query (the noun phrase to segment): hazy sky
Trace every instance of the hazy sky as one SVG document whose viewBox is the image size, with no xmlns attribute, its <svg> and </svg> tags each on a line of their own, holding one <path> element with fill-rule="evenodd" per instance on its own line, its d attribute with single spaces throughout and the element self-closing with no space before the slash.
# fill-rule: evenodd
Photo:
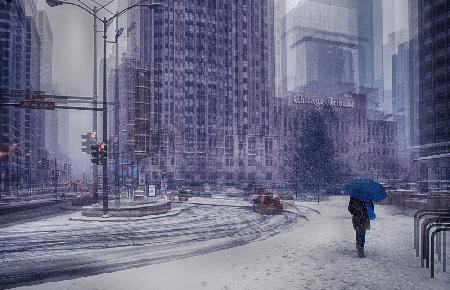
<svg viewBox="0 0 450 290">
<path fill-rule="evenodd" d="M 46 11 L 50 21 L 54 35 L 53 52 L 53 81 L 55 88 L 63 94 L 70 95 L 92 96 L 93 86 L 93 17 L 77 7 L 66 5 L 54 7 L 49 7 L 44 0 L 38 0 L 38 8 Z M 67 144 L 62 144 L 70 154 L 73 164 L 74 169 L 85 169 L 86 165 L 90 165 L 90 159 L 88 155 L 80 151 L 81 145 L 81 139 L 80 134 L 85 133 L 92 128 L 92 112 L 88 111 L 75 111 L 71 110 L 67 111 L 69 115 L 69 132 L 67 140 L 61 140 Z M 98 33 L 97 43 L 98 45 L 98 60 L 103 56 L 102 38 L 102 33 Z M 108 29 L 110 41 L 114 36 L 114 26 Z M 82 2 L 92 7 L 96 4 L 91 0 L 82 0 Z M 116 10 L 116 1 L 107 7 L 112 11 Z M 95 0 L 99 3 L 105 3 L 110 2 L 105 0 Z M 108 54 L 111 50 L 111 44 L 108 44 Z M 77 0 L 69 0 L 73 2 L 80 4 Z M 98 123 L 101 125 L 101 118 Z M 105 12 L 105 16 L 110 15 Z"/>
<path fill-rule="evenodd" d="M 93 20 L 91 16 L 77 7 L 66 5 L 55 7 L 46 6 L 45 0 L 37 0 L 39 9 L 46 10 L 51 23 L 54 36 L 53 59 L 53 82 L 61 92 L 68 95 L 79 95 L 88 96 L 92 95 L 93 75 Z M 66 145 L 73 161 L 75 169 L 85 167 L 89 162 L 89 156 L 80 151 L 80 134 L 92 129 L 92 112 L 74 111 L 69 111 L 69 136 Z M 408 23 L 407 0 L 378 0 L 383 2 L 383 14 L 384 38 L 386 39 L 388 33 L 403 28 L 407 28 Z M 86 4 L 93 7 L 95 1 L 104 4 L 111 0 L 80 0 Z M 100 61 L 102 54 L 102 43 L 101 34 L 98 34 L 98 56 Z M 288 12 L 301 0 L 287 0 L 287 7 Z M 126 0 L 116 0 L 107 7 L 112 11 L 116 11 L 118 1 L 128 1 Z M 113 39 L 114 30 L 112 26 L 109 30 L 109 40 Z M 67 0 L 79 4 L 79 0 Z M 111 45 L 108 45 L 108 54 L 111 50 Z M 103 15 L 109 15 L 105 10 Z"/>
</svg>

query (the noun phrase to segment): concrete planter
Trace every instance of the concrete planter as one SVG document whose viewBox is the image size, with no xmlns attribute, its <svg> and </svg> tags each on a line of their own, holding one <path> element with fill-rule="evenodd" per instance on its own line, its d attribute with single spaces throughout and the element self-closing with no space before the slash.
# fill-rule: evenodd
<svg viewBox="0 0 450 290">
<path fill-rule="evenodd" d="M 109 208 L 108 213 L 110 217 L 140 217 L 150 215 L 154 215 L 167 213 L 171 208 L 171 201 L 162 200 L 154 203 L 149 203 L 133 205 L 129 205 L 125 206 Z M 103 215 L 102 206 L 90 206 L 82 208 L 82 215 L 89 217 L 99 217 Z"/>
</svg>

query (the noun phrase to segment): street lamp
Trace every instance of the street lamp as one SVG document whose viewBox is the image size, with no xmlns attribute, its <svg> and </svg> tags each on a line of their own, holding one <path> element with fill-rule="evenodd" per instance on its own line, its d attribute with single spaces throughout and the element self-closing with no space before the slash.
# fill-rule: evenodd
<svg viewBox="0 0 450 290">
<path fill-rule="evenodd" d="M 46 0 L 47 4 L 51 7 L 59 6 L 63 4 L 66 4 L 78 7 L 85 11 L 91 15 L 96 19 L 103 23 L 103 106 L 102 104 L 103 118 L 102 126 L 103 128 L 103 134 L 102 138 L 104 144 L 107 144 L 107 97 L 106 64 L 107 59 L 106 54 L 107 35 L 107 31 L 108 27 L 112 21 L 124 13 L 133 8 L 141 6 L 150 8 L 155 9 L 163 7 L 161 3 L 141 4 L 149 0 L 142 0 L 135 4 L 123 9 L 115 14 L 108 18 L 104 17 L 103 19 L 100 18 L 94 13 L 88 9 L 80 5 L 75 3 L 58 0 Z M 105 158 L 103 164 L 103 216 L 107 218 L 108 212 L 108 188 L 107 165 L 107 158 Z"/>
<path fill-rule="evenodd" d="M 116 138 L 112 145 L 113 150 L 115 154 L 114 171 L 114 192 L 116 203 L 116 207 L 120 202 L 120 192 L 118 187 L 118 183 L 119 178 L 118 174 L 119 168 L 119 158 L 118 154 L 119 142 L 118 144 L 119 138 L 119 128 L 118 130 L 119 122 L 119 69 L 118 71 L 119 45 L 118 40 L 122 33 L 123 33 L 124 29 L 123 27 L 119 28 L 118 25 L 118 17 L 116 20 L 116 28 L 115 41 L 109 41 L 107 42 L 115 44 L 115 83 L 114 96 L 115 94 L 114 101 L 114 134 Z"/>
<path fill-rule="evenodd" d="M 32 176 L 31 171 L 32 152 L 30 149 L 25 155 L 26 159 L 28 162 L 28 183 L 29 193 L 31 196 L 32 192 L 31 177 Z"/>
<path fill-rule="evenodd" d="M 85 5 L 84 6 L 80 6 L 74 3 L 66 2 L 59 0 L 46 0 L 47 4 L 51 7 L 59 6 L 63 4 L 67 4 L 71 5 L 76 6 L 84 10 L 93 15 L 93 48 L 94 52 L 93 71 L 93 118 L 92 122 L 93 124 L 92 130 L 97 133 L 97 108 L 98 88 L 97 74 L 98 70 L 97 65 L 97 33 L 100 31 L 97 31 L 97 21 L 98 17 L 96 17 L 97 13 L 103 9 L 106 9 L 106 6 L 114 0 L 110 0 L 110 1 L 99 8 L 95 6 L 92 9 Z M 98 164 L 93 164 L 92 170 L 93 180 L 93 184 L 92 193 L 95 201 L 98 202 Z"/>
</svg>

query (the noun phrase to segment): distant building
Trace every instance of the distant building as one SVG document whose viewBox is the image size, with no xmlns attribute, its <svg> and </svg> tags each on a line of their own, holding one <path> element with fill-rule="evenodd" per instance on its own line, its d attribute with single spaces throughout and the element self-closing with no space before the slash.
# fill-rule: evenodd
<svg viewBox="0 0 450 290">
<path fill-rule="evenodd" d="M 368 95 L 367 104 L 370 116 L 379 109 L 379 93 L 374 81 L 375 73 L 379 79 L 381 75 L 379 64 L 375 64 L 375 58 L 380 61 L 380 46 L 374 41 L 380 41 L 380 30 L 373 27 L 383 22 L 378 18 L 382 16 L 373 9 L 377 7 L 372 0 L 361 1 L 345 0 L 341 1 L 321 0 L 306 0 L 301 2 L 286 15 L 285 19 L 278 18 L 280 31 L 285 22 L 285 32 L 281 37 L 281 77 L 277 78 L 277 87 L 281 87 L 286 92 L 314 93 L 328 95 L 341 95 L 347 92 L 362 93 Z"/>
<path fill-rule="evenodd" d="M 0 78 L 1 82 L 0 86 L 3 94 L 1 98 L 1 102 L 17 102 L 24 99 L 23 94 L 18 94 L 14 91 L 41 91 L 41 39 L 38 29 L 38 12 L 35 0 L 28 1 L 14 1 L 0 4 L 0 29 L 2 66 Z M 0 117 L 2 121 L 0 127 L 1 140 L 0 149 L 3 153 L 0 169 L 0 189 L 10 191 L 14 188 L 25 186 L 37 186 L 42 179 L 42 158 L 46 157 L 44 138 L 44 112 L 37 110 L 26 110 L 12 107 L 8 108 L 2 107 L 0 111 Z"/>
<path fill-rule="evenodd" d="M 419 81 L 419 87 L 413 87 L 412 109 L 419 114 L 412 120 L 414 129 L 416 123 L 419 127 L 418 149 L 420 155 L 416 160 L 419 164 L 421 189 L 430 191 L 437 188 L 448 189 L 450 182 L 450 129 L 448 125 L 450 121 L 450 115 L 448 110 L 449 84 L 447 72 L 449 68 L 450 57 L 448 50 L 447 20 L 450 15 L 448 8 L 448 1 L 439 0 L 435 1 L 410 1 L 410 23 L 413 31 L 411 35 L 413 38 L 412 55 L 417 55 L 417 67 L 413 65 L 413 79 Z"/>
<path fill-rule="evenodd" d="M 41 175 L 42 171 L 40 167 L 42 163 L 42 158 L 46 157 L 45 150 L 45 133 L 44 129 L 45 124 L 44 111 L 40 110 L 24 110 L 24 136 L 23 143 L 25 151 L 25 167 L 24 178 L 29 186 L 37 186 L 42 177 Z M 25 54 L 25 70 L 26 78 L 24 87 L 26 91 L 41 91 L 41 40 L 38 29 L 38 15 L 37 4 L 35 0 L 30 1 L 25 1 L 25 9 L 27 17 L 26 29 Z"/>
<path fill-rule="evenodd" d="M 404 168 L 410 168 L 411 144 L 411 122 L 410 91 L 411 87 L 410 76 L 410 55 L 409 42 L 408 41 L 399 45 L 396 54 L 392 56 L 392 103 L 393 117 L 396 122 L 397 130 L 397 146 L 399 157 Z M 404 170 L 404 176 L 411 175 L 408 170 Z"/>
<path fill-rule="evenodd" d="M 376 91 L 372 97 L 372 98 L 376 99 L 372 103 L 371 107 L 375 107 L 374 110 L 383 111 L 383 99 L 384 83 L 383 60 L 383 1 L 373 1 L 373 46 L 374 56 L 373 60 L 374 74 L 374 87 Z"/>
<path fill-rule="evenodd" d="M 2 92 L 6 93 L 10 90 L 21 90 L 25 89 L 25 44 L 27 21 L 25 13 L 25 1 L 14 1 L 10 4 L 0 4 L 0 34 L 1 56 L 0 85 Z M 24 113 L 22 109 L 11 107 L 0 107 L 0 116 L 1 120 L 0 127 L 0 149 L 3 156 L 0 157 L 0 190 L 11 190 L 22 185 L 22 174 L 24 171 L 24 148 L 22 143 L 23 139 Z M 11 102 L 17 100 L 7 95 L 1 95 L 0 102 Z"/>
<path fill-rule="evenodd" d="M 388 35 L 388 42 L 383 45 L 383 60 L 384 82 L 384 90 L 383 111 L 387 114 L 393 114 L 393 89 L 394 91 L 393 83 L 393 56 L 397 54 L 399 45 L 404 42 L 408 41 L 408 31 L 405 29 L 393 32 Z"/>
<path fill-rule="evenodd" d="M 282 41 L 282 38 L 286 32 L 286 0 L 276 0 L 274 3 L 274 25 L 275 55 L 275 91 L 276 97 L 281 97 L 285 95 L 285 89 L 283 89 L 282 81 L 283 63 L 283 53 L 286 49 L 282 47 L 286 43 Z"/>
<path fill-rule="evenodd" d="M 52 59 L 53 51 L 53 34 L 51 26 L 45 11 L 39 9 L 38 14 L 38 28 L 41 41 L 41 55 L 40 59 L 41 65 L 40 64 L 41 78 L 41 90 L 47 94 L 54 94 L 53 85 L 53 76 L 52 69 L 53 63 Z M 44 142 L 45 142 L 46 158 L 54 157 L 58 155 L 58 117 L 56 111 L 45 111 Z"/>
<path fill-rule="evenodd" d="M 290 170 L 289 161 L 292 155 L 292 137 L 301 132 L 304 120 L 313 110 L 321 110 L 324 104 L 330 105 L 334 116 L 326 121 L 329 138 L 333 141 L 335 157 L 351 170 L 353 176 L 377 179 L 393 179 L 399 177 L 399 167 L 395 143 L 395 122 L 389 119 L 379 120 L 368 119 L 366 96 L 361 94 L 347 94 L 336 96 L 290 93 L 284 98 L 277 100 L 279 121 L 276 122 L 276 128 L 280 132 L 281 146 L 276 149 L 280 151 L 280 161 L 277 170 L 280 174 L 279 178 L 286 184 L 290 184 L 292 176 L 288 175 Z"/>
</svg>

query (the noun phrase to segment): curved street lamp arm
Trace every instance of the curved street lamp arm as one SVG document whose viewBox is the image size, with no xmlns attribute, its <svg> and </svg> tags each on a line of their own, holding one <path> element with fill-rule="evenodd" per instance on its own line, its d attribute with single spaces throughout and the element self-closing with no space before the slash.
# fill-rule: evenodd
<svg viewBox="0 0 450 290">
<path fill-rule="evenodd" d="M 60 1 L 60 3 L 65 4 L 66 4 L 78 7 L 81 9 L 82 9 L 88 13 L 93 16 L 98 20 L 103 22 L 103 20 L 97 16 L 92 12 L 88 9 L 83 6 L 76 3 L 69 2 L 65 1 Z"/>
<path fill-rule="evenodd" d="M 106 22 L 108 22 L 110 21 L 131 9 L 138 6 L 149 7 L 155 6 L 153 7 L 155 8 L 160 7 L 163 5 L 160 3 L 154 3 L 148 4 L 142 3 L 147 1 L 149 0 L 143 0 L 139 2 L 124 9 L 118 12 L 107 20 Z"/>
<path fill-rule="evenodd" d="M 104 9 L 111 14 L 114 15 L 114 12 L 113 12 L 106 7 L 107 6 L 113 2 L 115 0 L 111 0 L 105 4 L 102 5 L 102 4 L 95 0 L 90 0 L 101 7 L 98 8 L 98 11 L 102 10 L 103 9 Z"/>
<path fill-rule="evenodd" d="M 88 9 L 91 10 L 92 10 L 89 6 L 82 1 L 80 0 L 78 0 L 78 2 Z"/>
</svg>

